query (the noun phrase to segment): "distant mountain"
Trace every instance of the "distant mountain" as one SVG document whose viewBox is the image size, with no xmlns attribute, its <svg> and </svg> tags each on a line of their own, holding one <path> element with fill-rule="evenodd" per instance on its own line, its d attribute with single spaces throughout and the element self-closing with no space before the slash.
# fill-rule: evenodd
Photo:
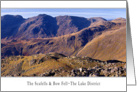
<svg viewBox="0 0 137 92">
<path fill-rule="evenodd" d="M 58 26 L 56 25 L 57 23 L 56 19 L 48 15 L 45 14 L 42 14 L 38 15 L 38 16 L 27 19 L 25 22 L 21 24 L 18 30 L 18 33 L 16 34 L 16 38 L 23 39 L 37 38 L 41 38 L 52 37 L 56 35 L 57 34 L 57 30 Z"/>
<path fill-rule="evenodd" d="M 2 18 L 1 22 L 2 30 L 2 39 L 6 38 L 9 39 L 22 39 L 39 38 L 45 38 L 54 37 L 58 36 L 65 35 L 77 32 L 84 28 L 88 27 L 93 23 L 99 21 L 107 21 L 104 19 L 99 17 L 87 19 L 82 17 L 66 16 L 62 16 L 54 17 L 44 14 L 40 14 L 40 15 L 26 19 L 24 19 L 19 15 L 15 16 L 11 15 L 5 15 L 0 18 Z"/>
<path fill-rule="evenodd" d="M 23 17 L 19 15 L 13 16 L 15 15 L 4 15 L 6 16 L 2 16 L 1 19 L 1 38 L 7 38 L 15 36 L 17 34 L 19 27 L 25 20 L 24 18 L 23 20 Z"/>
<path fill-rule="evenodd" d="M 126 24 L 126 19 L 124 18 L 118 18 L 113 20 L 112 21 L 112 22 L 121 23 L 121 22 L 125 22 Z"/>
<path fill-rule="evenodd" d="M 90 21 L 85 18 L 81 17 L 67 16 L 58 16 L 57 18 L 56 16 L 57 24 L 59 27 L 57 33 L 58 31 L 57 35 L 59 36 L 73 33 L 77 32 L 84 28 L 88 27 L 91 23 Z"/>
</svg>

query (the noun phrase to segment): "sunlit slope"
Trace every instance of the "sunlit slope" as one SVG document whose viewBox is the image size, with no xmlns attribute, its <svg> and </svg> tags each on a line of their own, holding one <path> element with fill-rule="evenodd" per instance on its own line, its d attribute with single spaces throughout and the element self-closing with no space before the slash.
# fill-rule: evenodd
<svg viewBox="0 0 137 92">
<path fill-rule="evenodd" d="M 126 62 L 126 27 L 127 26 L 123 27 L 117 30 L 109 32 L 106 32 L 99 36 L 94 39 L 84 46 L 84 48 L 78 52 L 77 56 L 88 56 L 96 59 L 105 60 L 118 60 Z"/>
</svg>

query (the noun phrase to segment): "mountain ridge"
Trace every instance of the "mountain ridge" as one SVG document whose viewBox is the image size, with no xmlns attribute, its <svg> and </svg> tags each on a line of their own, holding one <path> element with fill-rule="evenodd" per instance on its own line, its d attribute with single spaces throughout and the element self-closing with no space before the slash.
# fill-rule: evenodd
<svg viewBox="0 0 137 92">
<path fill-rule="evenodd" d="M 9 39 L 22 39 L 39 38 L 46 38 L 59 36 L 64 35 L 71 34 L 79 31 L 92 25 L 92 23 L 94 23 L 100 21 L 104 22 L 108 20 L 105 19 L 100 17 L 87 18 L 89 19 L 83 17 L 69 16 L 61 16 L 53 17 L 49 15 L 45 14 L 39 14 L 38 16 L 30 17 L 32 18 L 24 19 L 22 16 L 18 15 L 5 15 L 0 18 L 2 18 L 1 23 L 2 23 L 1 27 L 2 33 L 2 39 L 6 38 Z M 14 17 L 13 22 L 12 19 L 10 19 L 8 20 L 3 18 L 7 16 Z M 6 21 L 9 25 L 4 25 Z M 8 35 L 3 33 L 12 33 Z M 16 21 L 16 26 L 14 25 L 15 23 Z M 20 19 L 20 21 L 16 20 L 19 19 Z M 14 27 L 12 27 L 13 24 Z M 11 23 L 12 25 L 10 25 Z M 13 36 L 12 34 L 13 32 Z M 6 29 L 7 28 L 9 29 Z"/>
<path fill-rule="evenodd" d="M 94 19 L 99 19 L 95 22 L 95 20 L 87 27 L 84 28 L 76 32 L 70 33 L 64 35 L 64 34 L 59 36 L 47 37 L 41 38 L 43 37 L 32 37 L 28 39 L 12 39 L 6 40 L 2 39 L 2 57 L 14 55 L 30 55 L 42 53 L 45 54 L 50 52 L 54 52 L 61 53 L 67 56 L 71 56 L 76 55 L 90 42 L 96 38 L 97 38 L 101 35 L 102 35 L 106 32 L 110 32 L 110 33 L 114 31 L 119 30 L 121 27 L 126 26 L 126 21 L 124 21 L 120 22 L 120 19 L 112 21 L 108 21 L 104 19 L 99 17 Z M 68 24 L 66 22 L 66 25 L 70 24 L 74 24 L 76 23 L 72 23 L 71 18 L 67 16 L 63 16 L 63 17 L 68 18 L 67 21 L 70 20 Z M 41 21 L 41 17 L 43 20 L 43 16 L 46 16 L 47 18 L 47 15 L 39 15 Z M 37 15 L 36 17 L 28 19 L 28 20 L 37 19 Z M 38 23 L 37 25 L 41 24 L 43 22 Z M 84 19 L 84 21 L 88 21 L 86 20 Z M 90 19 L 93 20 L 94 18 Z M 100 57 L 96 58 L 99 59 Z M 54 19 L 51 17 L 50 17 L 50 18 Z M 93 55 L 89 56 L 92 57 L 92 56 Z M 38 17 L 38 19 L 37 22 L 39 19 Z M 64 23 L 63 21 L 62 23 Z M 119 39 L 121 39 L 120 37 Z M 84 56 L 83 54 L 82 56 Z M 116 59 L 118 59 L 117 57 Z"/>
</svg>

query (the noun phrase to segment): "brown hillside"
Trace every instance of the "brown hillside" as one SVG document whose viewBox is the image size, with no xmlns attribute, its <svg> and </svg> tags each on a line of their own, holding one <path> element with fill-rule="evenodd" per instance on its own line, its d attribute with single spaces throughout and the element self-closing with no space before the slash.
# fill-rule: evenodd
<svg viewBox="0 0 137 92">
<path fill-rule="evenodd" d="M 84 46 L 84 48 L 78 52 L 77 56 L 88 56 L 96 59 L 105 60 L 118 60 L 126 62 L 126 26 L 123 27 L 117 30 L 113 31 L 106 32 L 99 36 L 94 39 Z"/>
</svg>

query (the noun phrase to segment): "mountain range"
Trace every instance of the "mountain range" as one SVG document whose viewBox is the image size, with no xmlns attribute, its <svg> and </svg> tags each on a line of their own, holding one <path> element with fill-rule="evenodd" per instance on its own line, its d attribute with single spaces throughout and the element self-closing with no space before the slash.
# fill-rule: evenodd
<svg viewBox="0 0 137 92">
<path fill-rule="evenodd" d="M 5 15 L 1 17 L 1 54 L 3 58 L 6 56 L 22 55 L 26 56 L 43 53 L 44 54 L 52 52 L 60 53 L 65 55 L 66 56 L 75 56 L 79 57 L 83 56 L 87 56 L 92 58 L 106 61 L 107 60 L 119 60 L 123 62 L 126 62 L 126 19 L 122 18 L 119 18 L 109 21 L 103 18 L 99 17 L 86 18 L 82 17 L 72 16 L 60 16 L 54 17 L 44 14 L 40 14 L 40 15 L 26 19 L 19 15 Z"/>
</svg>

